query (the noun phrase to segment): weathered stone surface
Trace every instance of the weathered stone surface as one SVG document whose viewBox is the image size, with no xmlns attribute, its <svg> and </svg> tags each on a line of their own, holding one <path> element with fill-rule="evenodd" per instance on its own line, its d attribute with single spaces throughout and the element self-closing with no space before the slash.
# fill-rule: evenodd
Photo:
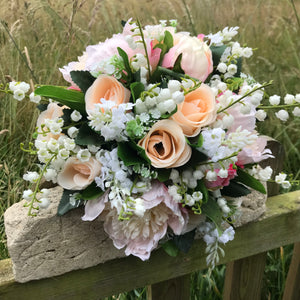
<svg viewBox="0 0 300 300">
<path fill-rule="evenodd" d="M 104 231 L 102 221 L 98 218 L 91 222 L 84 222 L 80 219 L 83 214 L 83 208 L 74 209 L 61 217 L 56 216 L 57 208 L 62 192 L 62 187 L 56 187 L 51 189 L 51 205 L 47 209 L 41 210 L 36 217 L 28 217 L 28 208 L 24 207 L 24 201 L 15 204 L 6 211 L 4 216 L 5 222 L 5 228 L 7 236 L 8 249 L 13 263 L 13 269 L 15 280 L 21 282 L 50 277 L 62 274 L 73 270 L 87 268 L 112 259 L 125 256 L 124 251 L 115 249 L 111 240 Z M 260 217 L 265 212 L 265 202 L 267 197 L 259 192 L 253 191 L 250 195 L 238 198 L 233 198 L 229 201 L 234 201 L 240 208 L 234 226 L 239 227 Z M 203 218 L 198 216 L 191 219 L 190 229 L 194 228 Z"/>
<path fill-rule="evenodd" d="M 258 219 L 261 215 L 265 212 L 266 208 L 265 204 L 267 199 L 267 195 L 254 190 L 252 190 L 251 194 L 250 194 L 246 196 L 235 198 L 230 198 L 230 201 L 233 201 L 238 208 L 238 210 L 236 214 L 234 225 L 235 227 L 239 227 L 245 224 Z M 266 185 L 264 185 L 265 187 L 266 189 Z"/>
<path fill-rule="evenodd" d="M 36 217 L 31 217 L 27 216 L 29 208 L 23 207 L 24 201 L 15 204 L 6 211 L 4 217 L 9 253 L 13 263 L 13 270 L 16 281 L 23 282 L 31 280 L 55 276 L 77 269 L 87 268 L 115 258 L 125 256 L 124 251 L 115 248 L 103 229 L 103 224 L 98 218 L 92 222 L 84 222 L 80 219 L 83 214 L 83 208 L 78 208 L 73 210 L 61 217 L 56 216 L 57 208 L 62 192 L 62 187 L 51 188 L 51 205 L 47 209 L 41 210 Z"/>
</svg>

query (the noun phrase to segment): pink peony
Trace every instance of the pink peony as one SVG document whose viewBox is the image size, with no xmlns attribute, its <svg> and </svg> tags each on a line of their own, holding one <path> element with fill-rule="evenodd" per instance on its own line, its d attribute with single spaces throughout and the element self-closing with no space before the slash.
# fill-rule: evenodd
<svg viewBox="0 0 300 300">
<path fill-rule="evenodd" d="M 243 165 L 251 163 L 257 163 L 263 160 L 271 157 L 274 158 L 270 149 L 265 149 L 267 142 L 270 138 L 269 138 L 265 136 L 260 136 L 254 143 L 243 148 L 243 149 L 238 155 L 238 163 Z"/>
<path fill-rule="evenodd" d="M 177 33 L 173 35 L 174 41 L 174 45 L 164 57 L 162 64 L 163 67 L 168 68 L 172 68 L 174 65 L 179 55 L 182 54 L 181 66 L 185 73 L 190 76 L 198 79 L 203 82 L 205 81 L 208 76 L 213 70 L 212 54 L 210 49 L 207 44 L 200 39 L 196 37 L 192 37 L 186 34 L 182 33 Z"/>
<path fill-rule="evenodd" d="M 158 243 L 166 234 L 168 226 L 178 235 L 181 234 L 184 229 L 186 224 L 186 220 L 182 214 L 178 204 L 174 202 L 164 184 L 157 181 L 153 182 L 151 190 L 143 194 L 141 197 L 144 201 L 144 206 L 146 210 L 143 217 L 132 215 L 129 220 L 119 221 L 116 209 L 110 210 L 105 217 L 104 228 L 107 233 L 113 241 L 116 248 L 120 249 L 126 246 L 125 254 L 128 255 L 132 254 L 144 260 L 149 259 L 151 251 L 157 247 Z"/>
</svg>

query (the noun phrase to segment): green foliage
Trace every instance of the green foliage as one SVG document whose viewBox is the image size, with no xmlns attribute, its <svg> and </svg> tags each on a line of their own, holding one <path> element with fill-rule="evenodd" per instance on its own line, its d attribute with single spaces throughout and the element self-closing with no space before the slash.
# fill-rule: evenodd
<svg viewBox="0 0 300 300">
<path fill-rule="evenodd" d="M 251 193 L 251 191 L 244 185 L 239 183 L 234 179 L 233 179 L 229 182 L 231 183 L 227 186 L 223 187 L 221 191 L 222 195 L 232 197 L 238 197 L 245 196 Z"/>
<path fill-rule="evenodd" d="M 146 165 L 151 163 L 150 159 L 147 156 L 144 149 L 133 142 L 121 142 L 119 143 L 118 144 L 118 154 L 119 158 L 123 161 L 126 166 L 141 165 Z"/>
<path fill-rule="evenodd" d="M 104 194 L 104 190 L 103 192 L 100 187 L 98 187 L 94 181 L 89 185 L 89 186 L 82 191 L 80 193 L 81 199 L 84 200 L 93 200 L 97 198 L 98 198 Z"/>
<path fill-rule="evenodd" d="M 215 224 L 217 229 L 218 229 L 219 233 L 222 233 L 221 224 L 223 220 L 222 217 L 222 213 L 220 208 L 216 201 L 213 197 L 209 197 L 208 201 L 202 205 L 202 212 Z"/>
<path fill-rule="evenodd" d="M 68 89 L 56 86 L 49 86 L 45 85 L 40 87 L 35 90 L 35 94 L 56 100 L 57 101 L 61 104 L 69 107 L 80 112 L 80 113 L 84 115 L 86 114 L 85 109 L 84 93 L 73 90 L 68 90 Z"/>
<path fill-rule="evenodd" d="M 78 199 L 76 202 L 75 206 L 70 203 L 70 196 L 73 194 L 79 192 L 77 191 L 64 189 L 60 202 L 58 207 L 57 214 L 59 216 L 61 216 L 65 214 L 69 211 L 79 206 L 83 203 L 82 201 Z"/>
<path fill-rule="evenodd" d="M 76 144 L 83 146 L 89 145 L 100 146 L 104 143 L 104 138 L 96 132 L 91 129 L 91 127 L 89 127 L 87 123 L 83 123 L 85 124 L 82 124 L 75 139 Z"/>
<path fill-rule="evenodd" d="M 144 85 L 140 82 L 135 82 L 130 85 L 131 95 L 133 99 L 134 104 L 136 101 L 140 96 L 140 95 L 145 89 Z"/>
<path fill-rule="evenodd" d="M 266 190 L 262 183 L 246 172 L 241 169 L 242 168 L 238 168 L 237 173 L 237 177 L 234 178 L 239 182 L 242 183 L 251 188 L 260 192 L 264 194 L 266 194 Z"/>
<path fill-rule="evenodd" d="M 89 71 L 71 71 L 70 73 L 72 80 L 75 84 L 77 84 L 81 91 L 85 94 L 88 89 L 93 83 L 95 81 L 95 77 L 92 76 Z"/>
</svg>

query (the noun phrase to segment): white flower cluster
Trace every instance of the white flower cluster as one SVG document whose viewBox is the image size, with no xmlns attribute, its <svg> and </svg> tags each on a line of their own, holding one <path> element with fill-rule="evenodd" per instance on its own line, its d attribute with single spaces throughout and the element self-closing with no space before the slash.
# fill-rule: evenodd
<svg viewBox="0 0 300 300">
<path fill-rule="evenodd" d="M 49 130 L 52 134 L 57 135 L 61 133 L 62 132 L 62 128 L 64 124 L 64 122 L 62 118 L 56 118 L 54 119 L 46 119 L 44 120 L 44 124 Z"/>
<path fill-rule="evenodd" d="M 283 173 L 281 173 L 275 176 L 275 182 L 281 185 L 283 187 L 281 188 L 287 189 L 291 187 L 291 183 L 287 180 L 286 181 L 287 174 Z"/>
<path fill-rule="evenodd" d="M 249 174 L 256 178 L 257 179 L 261 181 L 267 181 L 272 178 L 271 177 L 273 172 L 272 167 L 268 166 L 265 168 L 260 167 L 262 166 L 256 165 L 258 166 L 253 166 L 252 169 L 249 170 Z"/>
<path fill-rule="evenodd" d="M 171 170 L 170 177 L 169 179 L 174 183 L 168 186 L 168 192 L 175 202 L 184 204 L 189 206 L 193 206 L 197 202 L 201 202 L 203 195 L 200 191 L 194 192 L 191 194 L 188 193 L 188 189 L 195 189 L 197 186 L 197 180 L 203 179 L 204 175 L 200 168 L 196 168 L 196 170 L 191 169 L 187 169 L 182 172 L 181 177 L 178 170 L 174 169 Z"/>
<path fill-rule="evenodd" d="M 104 59 L 97 63 L 92 65 L 90 70 L 92 75 L 97 78 L 100 74 L 105 74 L 113 76 L 117 79 L 121 79 L 124 67 L 124 63 L 122 57 L 121 57 L 117 55 L 112 55 L 112 56 L 106 59 Z"/>
<path fill-rule="evenodd" d="M 300 116 L 300 94 L 293 95 L 289 94 L 286 94 L 283 100 L 284 104 L 287 105 L 287 109 L 290 106 L 295 106 L 292 112 L 292 113 L 295 117 L 299 117 Z M 289 119 L 289 112 L 284 109 L 282 109 L 275 113 L 275 116 L 282 121 L 285 122 Z M 280 105 L 281 100 L 279 95 L 273 95 L 269 97 L 269 101 L 270 105 L 275 106 Z M 296 104 L 298 104 L 299 102 L 299 105 Z"/>
<path fill-rule="evenodd" d="M 132 113 L 127 112 L 133 108 L 134 104 L 130 103 L 122 104 L 116 106 L 115 102 L 109 100 L 101 99 L 101 103 L 95 104 L 95 109 L 90 114 L 88 118 L 90 120 L 89 125 L 96 131 L 100 131 L 102 136 L 104 137 L 106 141 L 116 140 L 117 141 L 123 141 L 127 140 L 126 125 L 127 122 L 133 119 Z"/>
<path fill-rule="evenodd" d="M 45 209 L 50 205 L 50 201 L 48 197 L 49 197 L 50 191 L 49 189 L 42 189 L 38 195 L 39 197 L 38 204 L 39 208 Z M 24 199 L 28 201 L 32 201 L 32 200 L 34 196 L 34 192 L 30 189 L 26 190 L 24 190 L 23 195 L 23 199 Z"/>
<path fill-rule="evenodd" d="M 239 27 L 235 26 L 237 27 L 226 27 L 221 31 L 218 32 L 214 34 L 210 34 L 206 36 L 210 41 L 210 45 L 219 46 L 223 45 L 224 43 L 230 41 L 234 36 L 238 34 L 238 31 Z"/>
<path fill-rule="evenodd" d="M 219 259 L 219 255 L 218 253 L 219 251 L 223 257 L 225 255 L 224 251 L 219 245 L 219 243 L 225 244 L 230 241 L 234 240 L 235 231 L 233 227 L 231 226 L 227 228 L 223 231 L 221 235 L 219 233 L 217 229 L 213 223 L 207 222 L 203 222 L 197 229 L 199 233 L 203 236 L 203 240 L 204 240 L 207 246 L 205 252 L 209 254 L 207 255 L 206 259 L 207 265 L 211 265 L 213 268 L 217 262 L 218 263 Z"/>
<path fill-rule="evenodd" d="M 13 81 L 9 83 L 9 88 L 13 93 L 14 100 L 15 99 L 19 101 L 23 100 L 25 98 L 25 94 L 29 91 L 30 87 L 31 86 L 27 83 L 23 82 L 17 82 Z"/>
<path fill-rule="evenodd" d="M 201 150 L 202 151 L 209 156 L 212 162 L 216 162 L 225 158 L 232 156 L 229 165 L 234 159 L 234 154 L 242 149 L 246 146 L 252 144 L 257 138 L 257 134 L 252 133 L 245 129 L 243 130 L 239 126 L 236 131 L 232 132 L 227 135 L 223 129 L 219 128 L 207 129 L 202 131 L 203 141 L 202 145 Z"/>
<path fill-rule="evenodd" d="M 151 84 L 147 86 L 146 91 L 147 89 L 146 95 L 143 99 L 139 97 L 136 101 L 135 110 L 136 114 L 141 116 L 144 120 L 147 114 L 154 119 L 158 119 L 165 114 L 170 113 L 176 109 L 177 105 L 184 101 L 184 93 L 181 89 L 182 83 L 176 80 L 170 80 L 168 83 L 168 88 L 160 88 L 156 86 Z"/>
</svg>

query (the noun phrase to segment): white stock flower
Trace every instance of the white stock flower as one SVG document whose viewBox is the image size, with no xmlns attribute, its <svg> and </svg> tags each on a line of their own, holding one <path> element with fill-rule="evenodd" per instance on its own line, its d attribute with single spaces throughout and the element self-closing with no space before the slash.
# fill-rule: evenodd
<svg viewBox="0 0 300 300">
<path fill-rule="evenodd" d="M 225 73 L 227 70 L 227 65 L 223 62 L 222 62 L 218 64 L 217 69 L 220 73 Z"/>
<path fill-rule="evenodd" d="M 270 104 L 273 105 L 279 105 L 280 101 L 280 96 L 276 95 L 274 95 L 270 97 L 269 100 Z"/>
<path fill-rule="evenodd" d="M 82 149 L 80 150 L 79 150 L 77 154 L 77 158 L 82 162 L 86 162 L 90 160 L 91 154 L 88 149 Z"/>
<path fill-rule="evenodd" d="M 284 98 L 284 103 L 287 105 L 293 104 L 295 100 L 295 97 L 294 96 L 290 94 L 286 94 L 286 96 Z"/>
<path fill-rule="evenodd" d="M 268 181 L 271 177 L 273 171 L 271 167 L 269 166 L 267 166 L 267 167 L 258 171 L 258 176 L 261 181 Z"/>
<path fill-rule="evenodd" d="M 74 122 L 78 122 L 82 117 L 82 116 L 79 111 L 74 110 L 71 114 L 70 116 L 71 118 Z"/>
<path fill-rule="evenodd" d="M 295 117 L 300 117 L 300 107 L 295 107 L 293 111 L 292 112 Z"/>
<path fill-rule="evenodd" d="M 13 93 L 13 98 L 19 101 L 23 100 L 25 96 L 25 95 L 24 91 L 20 89 L 16 89 Z"/>
<path fill-rule="evenodd" d="M 74 139 L 77 135 L 79 131 L 79 129 L 75 127 L 72 127 L 68 128 L 67 132 L 70 137 L 70 138 Z"/>
<path fill-rule="evenodd" d="M 211 181 L 216 181 L 217 179 L 217 173 L 214 171 L 209 170 L 206 175 L 206 180 Z"/>
<path fill-rule="evenodd" d="M 30 189 L 25 190 L 23 192 L 23 196 L 22 194 L 23 199 L 28 200 L 28 201 L 32 200 L 33 196 L 33 191 Z"/>
<path fill-rule="evenodd" d="M 41 96 L 39 95 L 35 95 L 33 91 L 29 96 L 30 101 L 37 104 L 40 103 L 41 100 Z"/>
<path fill-rule="evenodd" d="M 49 198 L 46 198 L 44 197 L 39 200 L 40 201 L 39 206 L 40 208 L 45 209 L 50 205 L 50 201 Z"/>
<path fill-rule="evenodd" d="M 227 70 L 230 75 L 232 75 L 236 74 L 237 70 L 237 66 L 234 64 L 230 64 L 227 69 Z"/>
<path fill-rule="evenodd" d="M 39 176 L 40 175 L 36 172 L 29 171 L 23 175 L 23 179 L 26 181 L 28 181 L 32 183 L 36 182 L 38 180 Z"/>
<path fill-rule="evenodd" d="M 284 110 L 279 110 L 279 111 L 275 113 L 275 116 L 279 119 L 284 122 L 288 120 L 289 116 L 288 112 Z"/>
<path fill-rule="evenodd" d="M 267 115 L 265 111 L 261 109 L 257 111 L 255 115 L 256 118 L 260 121 L 264 121 Z"/>
</svg>

